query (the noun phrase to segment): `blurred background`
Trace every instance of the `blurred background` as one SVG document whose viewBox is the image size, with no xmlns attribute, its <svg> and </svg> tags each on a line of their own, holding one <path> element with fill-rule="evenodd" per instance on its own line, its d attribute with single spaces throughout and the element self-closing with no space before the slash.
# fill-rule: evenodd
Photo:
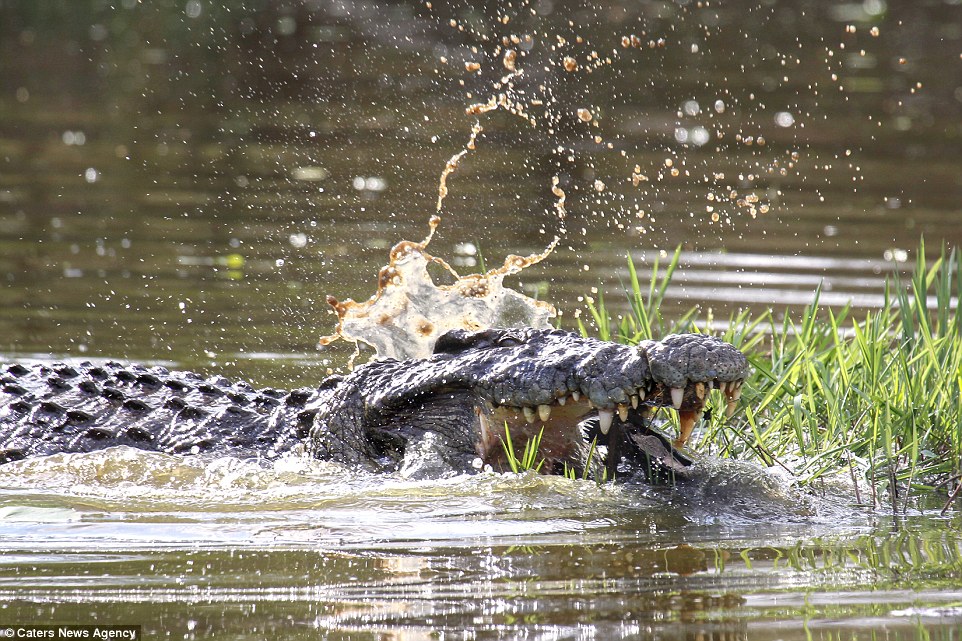
<svg viewBox="0 0 962 641">
<path fill-rule="evenodd" d="M 599 289 L 617 310 L 631 254 L 642 271 L 682 246 L 682 266 L 666 304 L 677 312 L 698 304 L 718 320 L 745 306 L 789 311 L 807 303 L 821 281 L 827 305 L 879 306 L 884 277 L 913 261 L 923 234 L 928 251 L 962 243 L 962 11 L 958 0 L 831 2 L 763 1 L 459 2 L 288 0 L 217 3 L 200 0 L 0 0 L 0 357 L 44 356 L 144 360 L 245 376 L 263 384 L 304 384 L 343 364 L 350 348 L 316 351 L 316 340 L 334 326 L 324 297 L 367 299 L 394 242 L 424 238 L 437 201 L 439 176 L 449 158 L 464 148 L 476 120 L 484 129 L 449 181 L 441 225 L 430 249 L 464 274 L 500 264 L 507 253 L 538 253 L 557 235 L 562 239 L 552 256 L 507 283 L 560 308 L 567 326 Z M 465 110 L 500 97 L 500 108 L 476 116 Z M 564 218 L 557 211 L 553 180 L 566 195 Z"/>
</svg>

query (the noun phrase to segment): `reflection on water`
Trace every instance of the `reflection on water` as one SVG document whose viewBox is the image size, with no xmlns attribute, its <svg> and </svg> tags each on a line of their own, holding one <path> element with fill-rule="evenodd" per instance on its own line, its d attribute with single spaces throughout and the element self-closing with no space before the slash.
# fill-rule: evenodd
<svg viewBox="0 0 962 641">
<path fill-rule="evenodd" d="M 716 495 L 717 505 L 703 505 L 687 490 L 605 486 L 536 475 L 486 474 L 430 481 L 352 475 L 332 465 L 292 458 L 267 467 L 227 458 L 204 461 L 119 449 L 18 462 L 1 468 L 3 532 L 0 585 L 5 620 L 118 621 L 117 601 L 123 601 L 123 622 L 143 624 L 146 634 L 222 638 L 269 631 L 298 637 L 423 638 L 442 634 L 460 638 L 621 638 L 646 635 L 661 638 L 796 639 L 873 638 L 867 630 L 884 625 L 891 639 L 948 638 L 962 623 L 958 585 L 962 570 L 962 523 L 921 512 L 898 518 L 849 511 L 845 499 L 820 499 L 814 514 L 800 515 L 787 487 L 776 490 L 746 483 L 739 491 L 765 515 L 754 520 Z"/>
<path fill-rule="evenodd" d="M 436 201 L 438 173 L 471 131 L 465 107 L 501 91 L 532 106 L 536 128 L 501 110 L 484 115 L 478 144 L 450 178 L 444 225 L 431 246 L 463 271 L 542 249 L 559 228 L 552 178 L 566 194 L 566 235 L 553 255 L 511 285 L 558 306 L 570 318 L 593 287 L 621 289 L 627 253 L 646 263 L 682 244 L 682 264 L 669 297 L 679 309 L 699 303 L 722 317 L 739 306 L 797 308 L 821 281 L 823 304 L 878 306 L 881 280 L 911 259 L 923 233 L 929 248 L 962 243 L 959 137 L 962 112 L 962 16 L 955 2 L 621 2 L 450 3 L 305 1 L 63 3 L 5 0 L 0 9 L 0 354 L 127 358 L 244 376 L 262 385 L 302 386 L 345 362 L 347 353 L 314 351 L 315 341 L 333 327 L 324 296 L 362 298 L 374 291 L 374 275 L 396 240 L 419 238 Z M 779 502 L 753 521 L 747 507 L 692 505 L 634 488 L 603 488 L 551 479 L 480 477 L 427 483 L 343 478 L 343 471 L 292 466 L 268 471 L 231 459 L 204 465 L 120 456 L 0 470 L 0 621 L 140 622 L 151 637 L 459 638 L 876 639 L 956 639 L 960 626 L 959 519 L 922 512 L 898 520 L 850 511 L 844 498 L 786 518 Z M 523 74 L 504 86 L 506 48 Z"/>
</svg>

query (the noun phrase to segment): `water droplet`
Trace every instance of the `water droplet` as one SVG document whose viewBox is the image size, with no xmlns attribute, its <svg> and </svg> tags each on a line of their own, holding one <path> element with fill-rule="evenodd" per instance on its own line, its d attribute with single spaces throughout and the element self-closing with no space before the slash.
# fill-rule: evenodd
<svg viewBox="0 0 962 641">
<path fill-rule="evenodd" d="M 289 242 L 292 247 L 297 248 L 302 248 L 306 246 L 308 242 L 308 238 L 306 234 L 302 233 L 297 233 L 289 235 Z"/>
<path fill-rule="evenodd" d="M 781 127 L 789 127 L 793 125 L 795 121 L 794 117 L 791 113 L 787 112 L 776 112 L 774 119 L 776 124 Z"/>
</svg>

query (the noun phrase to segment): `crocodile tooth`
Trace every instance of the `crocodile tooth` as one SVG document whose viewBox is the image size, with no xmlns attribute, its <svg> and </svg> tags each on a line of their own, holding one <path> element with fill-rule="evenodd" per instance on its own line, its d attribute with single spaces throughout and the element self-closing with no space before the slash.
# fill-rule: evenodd
<svg viewBox="0 0 962 641">
<path fill-rule="evenodd" d="M 679 411 L 679 418 L 680 428 L 678 438 L 673 441 L 674 448 L 682 448 L 688 440 L 696 423 L 703 413 L 699 410 L 688 411 Z"/>
<path fill-rule="evenodd" d="M 528 423 L 534 423 L 536 419 L 536 412 L 534 408 L 528 407 L 526 406 L 522 408 L 522 410 L 525 418 Z"/>
<path fill-rule="evenodd" d="M 580 400 L 581 395 L 579 391 L 575 390 L 576 391 L 573 391 L 571 395 L 574 401 L 577 402 Z"/>
<path fill-rule="evenodd" d="M 705 396 L 706 392 L 706 385 L 701 382 L 697 382 L 694 387 L 695 392 L 696 396 L 699 400 L 703 400 Z"/>
<path fill-rule="evenodd" d="M 479 421 L 481 440 L 481 444 L 482 450 L 489 439 L 490 431 L 489 423 L 485 414 L 483 411 L 477 411 Z"/>
<path fill-rule="evenodd" d="M 678 387 L 671 387 L 671 395 L 673 407 L 677 410 L 681 408 L 684 396 L 684 388 Z"/>
<path fill-rule="evenodd" d="M 599 425 L 601 433 L 605 435 L 608 434 L 613 421 L 614 414 L 612 410 L 599 410 L 598 414 L 599 418 Z"/>
<path fill-rule="evenodd" d="M 618 404 L 617 408 L 619 417 L 622 422 L 626 422 L 628 415 L 628 406 L 624 404 Z"/>
<path fill-rule="evenodd" d="M 551 413 L 551 407 L 546 404 L 539 404 L 537 410 L 538 416 L 542 422 L 546 422 L 549 420 Z"/>
<path fill-rule="evenodd" d="M 734 414 L 736 407 L 737 403 L 733 400 L 729 400 L 727 404 L 726 411 L 726 416 L 730 418 Z"/>
<path fill-rule="evenodd" d="M 726 393 L 727 391 L 727 383 L 724 381 L 720 381 L 719 386 L 719 388 L 722 393 Z"/>
<path fill-rule="evenodd" d="M 707 382 L 707 388 L 709 391 L 713 389 L 714 389 L 714 382 L 715 381 L 711 380 Z"/>
<path fill-rule="evenodd" d="M 638 395 L 640 401 L 644 401 L 646 397 L 646 391 L 643 387 L 639 387 L 637 391 L 637 395 Z"/>
<path fill-rule="evenodd" d="M 567 398 L 566 396 L 562 396 L 557 398 L 558 405 L 562 405 L 562 406 L 566 404 Z"/>
<path fill-rule="evenodd" d="M 731 393 L 731 400 L 736 401 L 740 399 L 742 388 L 741 381 L 739 381 Z"/>
<path fill-rule="evenodd" d="M 638 396 L 636 395 L 631 395 L 630 397 L 630 401 L 633 409 L 637 409 L 639 405 L 640 401 Z"/>
</svg>

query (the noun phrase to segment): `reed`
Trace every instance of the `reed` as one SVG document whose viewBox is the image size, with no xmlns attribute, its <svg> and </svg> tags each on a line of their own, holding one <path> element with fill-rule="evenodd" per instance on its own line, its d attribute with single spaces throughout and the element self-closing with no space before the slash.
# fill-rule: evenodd
<svg viewBox="0 0 962 641">
<path fill-rule="evenodd" d="M 815 290 L 811 304 L 794 320 L 788 313 L 777 323 L 771 310 L 755 314 L 743 311 L 733 314 L 721 337 L 745 351 L 754 370 L 744 386 L 739 411 L 729 420 L 723 411 L 711 412 L 700 431 L 697 448 L 720 456 L 755 459 L 767 465 L 778 464 L 791 471 L 801 484 L 815 485 L 827 476 L 842 473 L 854 480 L 861 502 L 878 504 L 881 495 L 896 508 L 913 492 L 929 490 L 962 477 L 962 328 L 957 309 L 962 272 L 957 251 L 944 248 L 932 265 L 926 264 L 923 240 L 910 274 L 890 278 L 885 285 L 885 306 L 856 315 L 850 307 L 834 310 L 819 306 L 820 288 Z M 628 314 L 613 319 L 602 296 L 588 306 L 592 328 L 580 322 L 581 331 L 628 344 L 674 332 L 711 331 L 711 319 L 703 319 L 697 307 L 674 319 L 662 315 L 661 304 L 681 255 L 678 249 L 665 268 L 652 264 L 649 282 L 643 287 L 635 266 L 629 258 Z M 714 391 L 713 406 L 725 408 L 719 392 Z"/>
</svg>

